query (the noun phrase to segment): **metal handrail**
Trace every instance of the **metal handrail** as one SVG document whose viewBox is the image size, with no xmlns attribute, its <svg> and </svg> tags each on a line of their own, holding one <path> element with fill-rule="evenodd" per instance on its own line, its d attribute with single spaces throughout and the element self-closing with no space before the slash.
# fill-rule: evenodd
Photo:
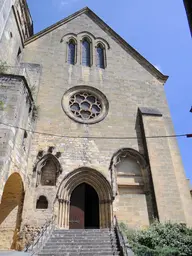
<svg viewBox="0 0 192 256">
<path fill-rule="evenodd" d="M 120 250 L 121 256 L 134 256 L 134 254 L 132 250 L 130 245 L 129 244 L 126 235 L 125 237 L 121 230 L 119 226 L 118 221 L 116 216 L 114 216 L 114 225 L 117 238 L 120 248 Z"/>
<path fill-rule="evenodd" d="M 33 255 L 39 252 L 42 247 L 44 245 L 51 235 L 52 232 L 55 227 L 55 220 L 56 216 L 54 214 L 51 219 L 45 222 L 45 224 L 43 225 L 39 234 L 38 237 L 32 239 L 32 242 L 25 247 L 24 251 L 27 252 L 31 252 L 31 255 Z"/>
</svg>

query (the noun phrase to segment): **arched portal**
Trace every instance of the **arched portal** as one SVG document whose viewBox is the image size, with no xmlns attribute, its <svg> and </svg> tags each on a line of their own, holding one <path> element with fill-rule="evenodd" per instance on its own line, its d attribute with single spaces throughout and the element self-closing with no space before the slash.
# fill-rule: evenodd
<svg viewBox="0 0 192 256">
<path fill-rule="evenodd" d="M 97 193 L 93 187 L 86 183 L 82 183 L 75 188 L 71 195 L 70 203 L 69 224 L 69 228 L 72 229 L 95 229 L 99 228 L 99 199 Z"/>
<path fill-rule="evenodd" d="M 17 249 L 17 234 L 20 229 L 23 204 L 24 196 L 24 192 L 23 183 L 21 177 L 18 173 L 13 173 L 8 179 L 5 185 L 4 189 L 0 206 L 0 238 L 1 244 L 3 248 L 0 248 L 1 249 Z"/>
<path fill-rule="evenodd" d="M 99 228 L 110 228 L 112 223 L 112 203 L 113 199 L 111 187 L 108 181 L 102 174 L 95 170 L 88 168 L 80 168 L 72 172 L 67 175 L 62 182 L 59 188 L 55 205 L 55 213 L 57 217 L 57 224 L 59 228 L 73 228 L 73 226 L 79 226 L 76 224 L 72 225 L 72 223 L 79 223 L 79 214 L 78 217 L 70 215 L 71 205 L 75 204 L 75 207 L 77 207 L 80 215 L 80 218 L 84 219 L 84 224 L 80 228 Z M 90 216 L 92 211 L 97 211 L 100 213 L 92 219 Z M 88 209 L 88 201 L 94 201 L 96 202 L 91 204 L 94 210 Z M 78 200 L 78 196 L 81 196 L 80 200 Z M 83 200 L 87 200 L 87 203 L 83 202 Z M 98 223 L 95 222 L 98 217 Z"/>
</svg>

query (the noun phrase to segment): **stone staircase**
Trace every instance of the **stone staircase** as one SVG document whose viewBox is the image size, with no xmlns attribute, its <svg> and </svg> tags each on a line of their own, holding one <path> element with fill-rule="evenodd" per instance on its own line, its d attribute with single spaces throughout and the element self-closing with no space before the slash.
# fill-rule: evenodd
<svg viewBox="0 0 192 256">
<path fill-rule="evenodd" d="M 75 256 L 99 256 L 97 255 L 104 256 L 111 256 L 115 255 L 116 256 L 121 254 L 118 249 L 117 240 L 115 234 L 115 232 L 108 229 L 92 229 L 82 230 L 54 230 L 51 235 L 43 247 L 38 254 L 40 256 L 52 256 L 56 255 Z"/>
</svg>

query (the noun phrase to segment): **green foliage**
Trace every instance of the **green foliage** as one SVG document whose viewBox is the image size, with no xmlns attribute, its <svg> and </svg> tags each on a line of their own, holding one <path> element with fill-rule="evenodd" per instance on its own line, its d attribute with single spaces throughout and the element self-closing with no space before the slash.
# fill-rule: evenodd
<svg viewBox="0 0 192 256">
<path fill-rule="evenodd" d="M 32 117 L 34 121 L 37 117 L 38 119 L 39 107 L 40 106 L 34 106 L 32 113 Z"/>
<path fill-rule="evenodd" d="M 136 233 L 134 229 L 131 229 L 126 226 L 127 225 L 121 222 L 119 225 L 121 230 L 128 239 L 129 240 L 134 241 L 135 239 Z"/>
<path fill-rule="evenodd" d="M 155 255 L 162 256 L 192 256 L 192 229 L 187 228 L 185 224 L 169 223 L 162 224 L 156 221 L 151 225 L 148 229 L 139 231 L 135 231 L 128 229 L 125 225 L 121 224 L 120 227 L 121 229 L 126 235 L 130 244 L 132 245 L 134 251 L 137 256 L 157 256 Z"/>
<path fill-rule="evenodd" d="M 32 96 L 34 96 L 36 88 L 34 85 L 30 87 L 29 86 Z"/>
<path fill-rule="evenodd" d="M 4 102 L 0 100 L 0 110 L 4 110 Z"/>
<path fill-rule="evenodd" d="M 7 63 L 5 62 L 0 61 L 0 74 L 5 73 L 7 69 Z"/>
</svg>

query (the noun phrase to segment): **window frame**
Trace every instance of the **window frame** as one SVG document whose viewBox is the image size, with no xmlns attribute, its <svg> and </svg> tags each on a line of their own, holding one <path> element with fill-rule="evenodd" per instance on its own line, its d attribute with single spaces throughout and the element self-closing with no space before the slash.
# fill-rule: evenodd
<svg viewBox="0 0 192 256">
<path fill-rule="evenodd" d="M 67 44 L 67 49 L 66 53 L 67 51 L 66 58 L 66 62 L 70 65 L 75 65 L 77 62 L 77 42 L 75 38 L 72 37 L 68 39 Z M 69 63 L 69 46 L 71 42 L 73 42 L 75 47 L 74 58 L 74 64 Z"/>
<path fill-rule="evenodd" d="M 84 36 L 80 42 L 81 48 L 81 57 L 80 55 L 81 59 L 81 65 L 85 67 L 91 67 L 93 64 L 93 54 L 92 45 L 92 41 L 88 36 Z M 83 45 L 84 41 L 87 41 L 89 44 L 89 51 L 90 51 L 89 56 L 90 60 L 89 58 L 89 65 L 87 65 L 83 64 Z"/>
<path fill-rule="evenodd" d="M 96 53 L 95 55 L 96 59 L 95 63 L 97 68 L 104 69 L 107 67 L 106 54 L 106 49 L 105 45 L 101 42 L 97 42 L 96 47 L 95 45 Z M 102 68 L 99 64 L 98 66 L 98 51 L 97 53 L 98 48 L 101 48 L 103 51 L 103 66 Z"/>
<path fill-rule="evenodd" d="M 36 211 L 37 210 L 48 210 L 49 208 L 49 202 L 46 196 L 45 195 L 41 195 L 37 198 L 35 206 Z M 45 208 L 37 208 L 38 203 L 40 200 L 40 198 L 46 199 L 47 205 L 47 207 Z"/>
</svg>

